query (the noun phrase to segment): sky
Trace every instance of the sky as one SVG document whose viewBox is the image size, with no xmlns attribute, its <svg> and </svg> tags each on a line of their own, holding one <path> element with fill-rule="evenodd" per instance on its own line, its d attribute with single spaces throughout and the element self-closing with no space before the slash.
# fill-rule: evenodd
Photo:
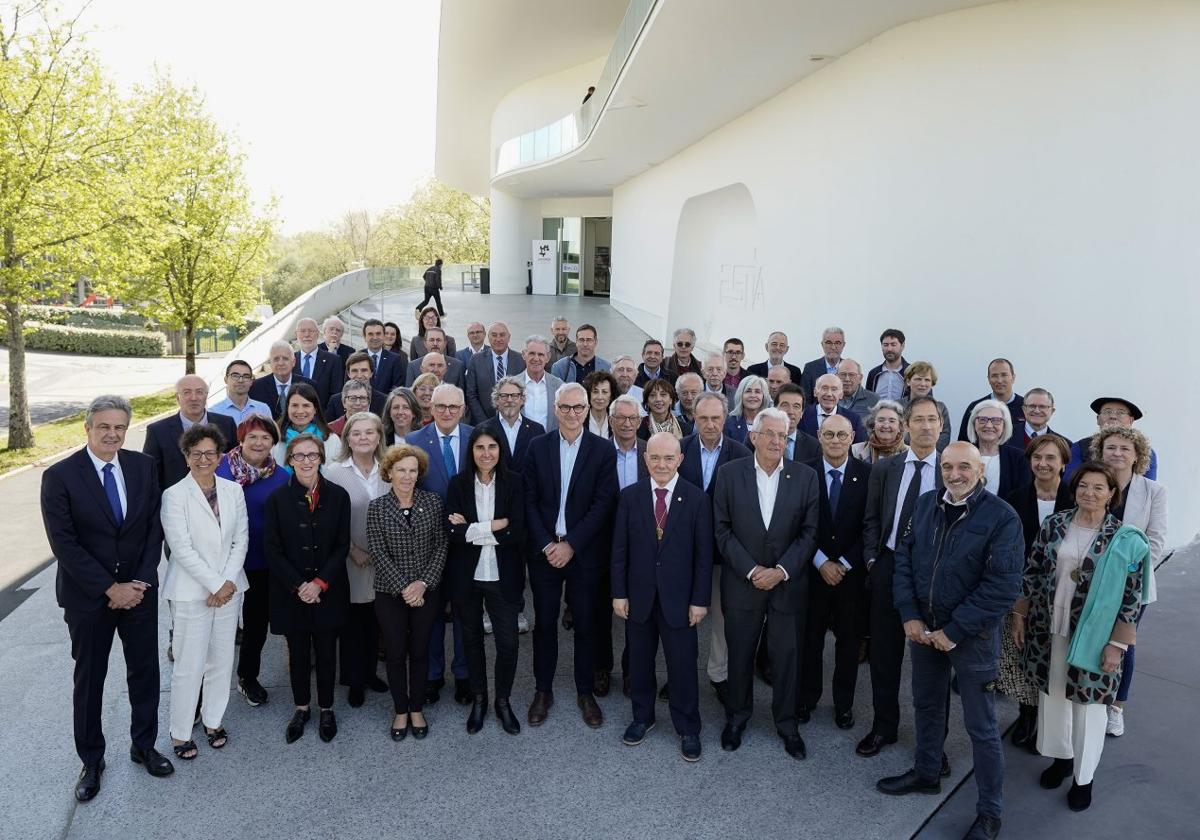
<svg viewBox="0 0 1200 840">
<path fill-rule="evenodd" d="M 320 228 L 352 209 L 380 210 L 406 201 L 415 185 L 433 173 L 439 0 L 336 0 L 329 2 L 262 0 L 206 0 L 202 4 L 172 0 L 93 0 L 82 20 L 90 43 L 123 89 L 152 80 L 157 70 L 166 71 L 176 83 L 197 85 L 217 123 L 236 137 L 247 158 L 245 171 L 257 201 L 276 198 L 280 232 L 287 234 Z M 80 8 L 64 0 L 64 12 Z"/>
</svg>

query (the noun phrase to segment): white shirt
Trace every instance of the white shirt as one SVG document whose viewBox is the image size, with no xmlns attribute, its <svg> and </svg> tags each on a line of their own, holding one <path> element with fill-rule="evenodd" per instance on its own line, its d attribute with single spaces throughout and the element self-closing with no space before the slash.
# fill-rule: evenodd
<svg viewBox="0 0 1200 840">
<path fill-rule="evenodd" d="M 112 473 L 116 484 L 122 510 L 122 517 L 126 516 L 128 509 L 126 487 L 118 456 L 114 455 L 111 462 L 103 461 L 92 452 L 88 446 L 84 448 L 89 456 L 97 473 L 102 487 L 104 483 L 104 469 L 109 463 L 113 466 Z"/>
<path fill-rule="evenodd" d="M 305 365 L 305 361 L 308 360 L 308 377 L 312 375 L 316 368 L 316 358 L 318 350 L 314 346 L 313 350 L 307 352 L 300 350 L 298 370 L 304 375 Z"/>
<path fill-rule="evenodd" d="M 1048 432 L 1049 428 L 1048 426 L 1040 430 L 1035 430 L 1027 421 L 1025 424 L 1025 433 L 1028 438 L 1032 439 L 1045 434 Z"/>
<path fill-rule="evenodd" d="M 568 440 L 559 432 L 560 482 L 560 500 L 558 513 L 556 521 L 556 535 L 563 538 L 567 532 L 565 512 L 571 477 L 578 455 L 581 449 L 582 433 L 572 442 Z"/>
<path fill-rule="evenodd" d="M 835 469 L 839 471 L 844 487 L 847 468 L 849 457 L 847 461 L 836 467 L 830 464 L 827 460 L 823 459 L 823 476 L 826 484 L 827 494 L 829 493 L 833 479 L 830 473 Z M 830 559 L 822 551 L 818 549 L 812 562 L 815 568 L 819 570 L 822 564 Z M 852 568 L 851 564 L 846 561 L 844 557 L 837 557 L 838 562 L 849 572 Z"/>
<path fill-rule="evenodd" d="M 497 418 L 505 435 L 509 445 L 509 453 L 515 454 L 519 432 L 523 418 L 520 414 L 511 426 L 502 415 L 496 414 Z"/>
<path fill-rule="evenodd" d="M 522 412 L 528 417 L 546 427 L 548 423 L 549 401 L 548 389 L 544 373 L 541 382 L 531 379 L 526 372 L 524 377 L 525 383 L 525 404 Z"/>
<path fill-rule="evenodd" d="M 767 474 L 755 456 L 754 465 L 760 510 L 765 528 L 769 529 L 771 522 L 779 485 L 779 478 L 783 468 L 782 461 L 771 475 Z M 785 568 L 776 564 L 775 568 L 783 572 L 785 581 L 790 578 Z M 747 580 L 752 577 L 754 569 L 747 574 Z"/>
<path fill-rule="evenodd" d="M 985 467 L 984 475 L 985 479 L 985 489 L 994 495 L 998 493 L 1000 481 L 1000 473 L 1001 467 L 999 454 L 994 455 L 980 455 L 981 459 Z"/>
<path fill-rule="evenodd" d="M 474 481 L 474 490 L 478 522 L 468 525 L 465 536 L 472 545 L 480 546 L 481 550 L 474 574 L 474 580 L 485 581 L 499 581 L 498 563 L 495 547 L 498 543 L 491 529 L 495 506 L 496 480 L 494 474 L 491 481 L 486 484 L 482 483 L 476 474 Z"/>
<path fill-rule="evenodd" d="M 610 439 L 612 435 L 607 416 L 598 422 L 589 409 L 588 418 L 588 429 L 590 432 L 606 439 Z"/>
<path fill-rule="evenodd" d="M 189 430 L 192 426 L 199 424 L 204 425 L 209 423 L 208 414 L 206 411 L 199 421 L 192 421 L 190 420 L 180 412 L 179 412 L 182 428 L 185 431 Z"/>
<path fill-rule="evenodd" d="M 822 406 L 818 405 L 816 410 L 818 425 L 818 429 L 822 426 L 826 419 L 837 414 L 836 407 L 833 411 L 827 412 L 825 410 Z"/>
<path fill-rule="evenodd" d="M 668 517 L 674 491 L 679 479 L 677 472 L 670 481 L 665 485 L 660 485 L 652 478 L 650 483 L 651 489 L 651 511 L 653 516 L 656 508 L 658 495 L 656 491 L 659 489 L 667 489 L 664 500 Z"/>
<path fill-rule="evenodd" d="M 897 532 L 903 504 L 915 469 L 911 464 L 916 461 L 921 460 L 927 465 L 921 471 L 921 483 L 919 496 L 936 488 L 937 453 L 936 449 L 923 459 L 919 459 L 911 449 L 907 452 L 904 470 L 896 499 L 894 516 L 886 546 L 894 551 L 896 546 Z"/>
</svg>

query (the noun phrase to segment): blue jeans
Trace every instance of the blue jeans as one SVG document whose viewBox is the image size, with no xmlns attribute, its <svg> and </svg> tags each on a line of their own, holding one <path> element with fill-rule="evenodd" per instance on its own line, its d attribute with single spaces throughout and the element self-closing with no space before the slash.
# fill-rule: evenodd
<svg viewBox="0 0 1200 840">
<path fill-rule="evenodd" d="M 1127 702 L 1135 667 L 1135 645 L 1129 645 L 1123 656 L 1121 679 L 1119 685 L 1116 700 L 1120 702 Z M 1142 605 L 1138 613 L 1135 626 L 1140 627 L 1140 622 L 1146 610 L 1147 605 Z"/>
<path fill-rule="evenodd" d="M 946 732 L 947 696 L 952 666 L 957 676 L 966 729 L 972 741 L 975 778 L 978 789 L 977 814 L 1000 819 L 1003 802 L 1003 751 L 995 714 L 995 681 L 997 677 L 1000 648 L 999 628 L 994 628 L 986 639 L 974 636 L 963 640 L 948 654 L 929 646 L 910 643 L 916 737 L 915 768 L 921 779 L 938 780 Z"/>
<path fill-rule="evenodd" d="M 444 615 L 439 605 L 438 616 L 431 629 L 429 652 L 428 677 L 430 681 L 443 679 L 445 671 L 445 637 L 446 621 Z M 453 631 L 454 651 L 451 667 L 455 680 L 467 681 L 469 677 L 461 624 L 456 615 L 453 620 Z"/>
</svg>

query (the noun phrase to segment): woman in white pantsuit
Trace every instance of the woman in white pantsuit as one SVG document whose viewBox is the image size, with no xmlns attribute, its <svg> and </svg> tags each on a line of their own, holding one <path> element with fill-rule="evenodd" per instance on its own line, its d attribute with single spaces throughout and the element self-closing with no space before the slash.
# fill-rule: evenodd
<svg viewBox="0 0 1200 840">
<path fill-rule="evenodd" d="M 162 494 L 161 518 L 170 558 L 163 586 L 164 596 L 170 601 L 174 625 L 174 664 L 171 682 L 170 731 L 175 755 L 184 760 L 194 759 L 199 751 L 191 736 L 197 702 L 203 689 L 201 714 L 209 745 L 219 750 L 229 739 L 221 723 L 229 698 L 234 659 L 235 641 L 242 598 L 248 586 L 243 566 L 248 544 L 248 518 L 243 492 L 238 484 L 214 475 L 226 442 L 215 426 L 197 424 L 186 430 L 179 441 L 190 473 Z"/>
</svg>

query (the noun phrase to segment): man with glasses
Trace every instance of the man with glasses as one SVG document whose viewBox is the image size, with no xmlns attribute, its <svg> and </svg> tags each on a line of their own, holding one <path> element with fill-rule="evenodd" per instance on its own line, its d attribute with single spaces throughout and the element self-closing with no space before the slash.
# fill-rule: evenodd
<svg viewBox="0 0 1200 840">
<path fill-rule="evenodd" d="M 694 414 L 696 401 L 704 388 L 704 380 L 697 374 L 689 371 L 680 375 L 676 381 L 676 388 L 677 402 L 673 410 L 679 421 L 684 436 L 690 435 L 694 430 Z"/>
<path fill-rule="evenodd" d="M 1111 425 L 1116 425 L 1129 428 L 1144 415 L 1137 405 L 1123 397 L 1099 397 L 1089 405 L 1096 416 L 1097 428 L 1102 429 Z M 1081 464 L 1087 461 L 1098 459 L 1099 453 L 1091 453 L 1091 435 L 1076 441 L 1071 448 L 1071 459 L 1064 474 L 1063 481 L 1068 481 Z M 1156 480 L 1157 472 L 1157 456 L 1155 450 L 1151 449 L 1149 467 L 1144 475 L 1147 479 Z"/>
<path fill-rule="evenodd" d="M 1053 395 L 1046 389 L 1040 387 L 1031 389 L 1025 393 L 1023 406 L 1025 417 L 1023 428 L 1014 422 L 1013 433 L 1005 445 L 1019 449 L 1023 452 L 1028 443 L 1035 438 L 1047 434 L 1064 437 L 1050 428 L 1050 421 L 1055 411 Z"/>
<path fill-rule="evenodd" d="M 643 389 L 635 383 L 638 375 L 638 368 L 632 357 L 627 355 L 619 355 L 613 359 L 611 371 L 617 381 L 620 394 L 631 396 L 641 407 L 643 396 Z"/>
<path fill-rule="evenodd" d="M 740 382 L 748 373 L 742 366 L 745 356 L 744 342 L 738 338 L 729 338 L 724 342 L 723 353 L 726 369 L 724 381 L 726 386 L 734 393 Z"/>
<path fill-rule="evenodd" d="M 295 357 L 290 343 L 281 340 L 273 343 L 269 351 L 268 364 L 272 372 L 253 381 L 248 392 L 249 397 L 271 406 L 273 417 L 278 418 L 284 414 L 286 406 L 285 401 L 292 385 L 302 382 L 311 385 L 315 384 L 295 371 Z"/>
<path fill-rule="evenodd" d="M 863 386 L 863 375 L 859 363 L 852 359 L 844 358 L 839 364 L 836 374 L 843 386 L 843 395 L 837 404 L 842 408 L 855 413 L 862 419 L 880 399 L 878 395 Z"/>
<path fill-rule="evenodd" d="M 373 369 L 370 355 L 364 351 L 358 351 L 350 356 L 346 361 L 347 381 L 359 381 L 367 383 L 370 395 L 369 410 L 382 418 L 388 395 L 377 390 L 372 387 L 372 377 Z M 333 395 L 325 409 L 325 418 L 338 418 L 348 413 L 343 401 L 341 392 Z"/>
<path fill-rule="evenodd" d="M 816 437 L 819 430 L 827 419 L 833 416 L 843 416 L 850 421 L 855 434 L 855 443 L 867 440 L 867 433 L 858 415 L 840 405 L 843 394 L 842 380 L 835 374 L 824 374 L 817 378 L 815 385 L 816 403 L 806 409 L 800 423 L 800 428 L 811 436 Z"/>
<path fill-rule="evenodd" d="M 493 404 L 497 407 L 497 414 L 480 425 L 492 433 L 505 449 L 510 469 L 519 473 L 523 468 L 529 445 L 533 439 L 546 433 L 546 429 L 541 424 L 525 416 L 523 410 L 526 403 L 526 387 L 521 374 L 504 378 L 497 382 L 492 391 Z"/>
<path fill-rule="evenodd" d="M 582 385 L 572 382 L 559 387 L 554 399 L 560 428 L 531 442 L 524 468 L 527 507 L 526 512 L 529 554 L 528 572 L 535 606 L 534 649 L 535 696 L 527 715 L 531 727 L 543 724 L 554 701 L 553 685 L 558 655 L 558 614 L 564 588 L 574 616 L 574 679 L 578 703 L 584 722 L 593 729 L 603 725 L 603 716 L 594 696 L 594 654 L 595 594 L 601 575 L 610 575 L 608 549 L 612 515 L 617 493 L 614 452 L 607 441 L 585 430 L 588 396 Z"/>
<path fill-rule="evenodd" d="M 439 380 L 463 388 L 466 384 L 466 370 L 464 362 L 456 356 L 446 354 L 446 339 L 444 330 L 439 327 L 431 327 L 427 329 L 425 338 L 426 354 L 409 362 L 406 369 L 405 380 L 407 387 L 411 388 L 414 381 L 422 373 L 426 372 L 425 363 L 426 358 L 433 354 L 440 356 L 440 372 L 437 373 Z"/>
<path fill-rule="evenodd" d="M 565 383 L 574 382 L 580 383 L 591 373 L 597 370 L 610 370 L 611 366 L 608 361 L 596 355 L 598 344 L 598 334 L 596 328 L 589 324 L 584 324 L 576 329 L 576 350 L 574 354 L 560 358 L 551 368 L 551 373 Z"/>
<path fill-rule="evenodd" d="M 294 357 L 296 369 L 304 376 L 312 381 L 319 397 L 321 405 L 327 404 L 331 395 L 339 391 L 345 378 L 344 361 L 338 354 L 329 352 L 317 342 L 320 335 L 317 323 L 313 318 L 301 318 L 296 327 L 296 336 L 298 347 Z"/>
<path fill-rule="evenodd" d="M 371 388 L 368 382 L 352 379 L 346 381 L 342 388 L 340 396 L 345 412 L 334 420 L 328 422 L 330 432 L 341 437 L 347 421 L 353 414 L 370 411 L 371 395 Z"/>
<path fill-rule="evenodd" d="M 447 497 L 450 479 L 471 464 L 468 443 L 473 427 L 460 422 L 464 412 L 465 402 L 462 390 L 456 386 L 443 383 L 435 388 L 432 395 L 433 422 L 421 429 L 407 435 L 404 442 L 424 449 L 429 459 L 428 467 L 418 482 L 418 487 L 438 494 L 444 503 Z M 436 619 L 431 632 L 427 691 L 425 702 L 432 705 L 440 699 L 440 690 L 445 684 L 445 613 Z M 462 705 L 470 704 L 473 695 L 470 689 L 460 622 L 456 617 L 453 622 L 454 652 L 452 668 L 455 679 L 455 701 Z"/>
<path fill-rule="evenodd" d="M 196 375 L 186 375 L 177 381 L 175 391 L 179 411 L 165 418 L 155 421 L 147 426 L 142 452 L 154 458 L 160 489 L 165 490 L 189 474 L 189 468 L 178 443 L 184 431 L 196 424 L 211 424 L 220 431 L 225 441 L 225 451 L 236 442 L 236 425 L 232 419 L 224 414 L 208 413 L 205 407 L 208 394 L 208 386 L 204 379 Z"/>
<path fill-rule="evenodd" d="M 809 362 L 804 365 L 800 383 L 804 390 L 806 399 L 811 403 L 815 400 L 815 384 L 818 377 L 827 374 L 837 375 L 845 344 L 845 336 L 841 327 L 827 327 L 822 334 L 821 342 L 822 356 Z"/>
<path fill-rule="evenodd" d="M 676 329 L 673 333 L 674 353 L 663 361 L 664 368 L 676 378 L 686 373 L 694 373 L 701 377 L 703 373 L 703 366 L 699 359 L 692 354 L 697 344 L 695 331 L 687 327 Z"/>
<path fill-rule="evenodd" d="M 799 384 L 802 376 L 802 369 L 784 360 L 784 358 L 789 349 L 788 337 L 785 333 L 777 331 L 770 334 L 765 346 L 768 356 L 767 360 L 748 367 L 748 373 L 760 376 L 769 379 L 769 371 L 773 368 L 781 365 L 786 367 L 790 374 L 789 381 Z"/>
<path fill-rule="evenodd" d="M 336 316 L 329 316 L 322 324 L 321 330 L 324 340 L 320 346 L 329 352 L 336 353 L 344 362 L 355 352 L 355 348 L 341 341 L 345 331 L 345 323 Z"/>
<path fill-rule="evenodd" d="M 465 367 L 476 353 L 480 352 L 485 348 L 486 328 L 481 322 L 472 322 L 467 328 L 468 346 L 457 351 L 454 355 Z"/>
<path fill-rule="evenodd" d="M 231 418 L 237 426 L 251 414 L 256 414 L 269 418 L 273 417 L 270 407 L 266 403 L 249 398 L 250 385 L 255 380 L 250 364 L 240 359 L 229 362 L 225 370 L 226 399 L 208 408 L 210 414 L 220 414 Z"/>
</svg>

